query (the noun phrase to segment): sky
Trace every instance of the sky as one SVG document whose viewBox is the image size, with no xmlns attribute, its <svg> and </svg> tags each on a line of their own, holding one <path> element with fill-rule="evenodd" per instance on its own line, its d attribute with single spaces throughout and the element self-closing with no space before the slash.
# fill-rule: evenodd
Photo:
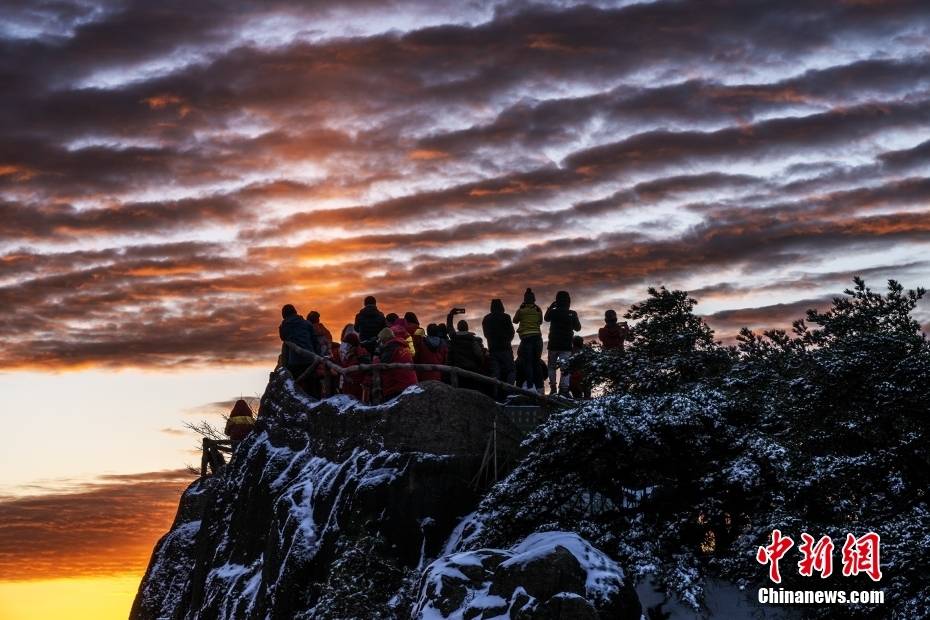
<svg viewBox="0 0 930 620">
<path fill-rule="evenodd" d="M 857 274 L 879 289 L 891 277 L 912 288 L 930 282 L 930 4 L 923 0 L 757 0 L 533 2 L 343 0 L 339 2 L 5 0 L 0 7 L 0 384 L 7 440 L 0 456 L 0 618 L 56 616 L 55 610 L 36 607 L 92 590 L 112 593 L 107 612 L 99 596 L 77 606 L 87 618 L 124 617 L 154 540 L 169 527 L 197 439 L 183 423 L 215 418 L 235 397 L 260 395 L 280 347 L 276 332 L 283 303 L 318 312 L 335 334 L 352 318 L 365 295 L 375 293 L 384 312 L 416 311 L 422 323 L 441 320 L 451 306 L 463 306 L 475 326 L 495 296 L 513 311 L 529 286 L 544 305 L 561 289 L 569 290 L 587 335 L 595 332 L 607 307 L 622 311 L 656 285 L 689 290 L 720 339 L 730 341 L 741 327 L 780 328 L 839 294 Z M 921 304 L 918 318 L 927 325 L 930 306 Z"/>
</svg>

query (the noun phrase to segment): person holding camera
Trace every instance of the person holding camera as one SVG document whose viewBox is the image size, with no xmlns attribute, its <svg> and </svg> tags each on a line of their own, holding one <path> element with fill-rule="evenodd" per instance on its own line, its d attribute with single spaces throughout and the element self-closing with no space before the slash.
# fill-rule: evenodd
<svg viewBox="0 0 930 620">
<path fill-rule="evenodd" d="M 479 373 L 484 374 L 485 352 L 481 338 L 470 331 L 467 321 L 460 319 L 453 330 L 453 317 L 458 314 L 464 314 L 466 310 L 462 308 L 453 308 L 447 316 L 446 324 L 451 343 L 448 355 L 448 363 L 452 366 Z"/>
<path fill-rule="evenodd" d="M 555 300 L 548 308 L 543 319 L 550 324 L 548 347 L 548 369 L 550 393 L 557 392 L 561 395 L 570 396 L 570 373 L 567 369 L 567 363 L 571 356 L 574 332 L 580 331 L 581 327 L 578 315 L 575 311 L 570 309 L 571 301 L 569 293 L 565 291 L 558 291 Z M 558 383 L 556 382 L 558 372 L 559 378 Z"/>
<path fill-rule="evenodd" d="M 605 311 L 605 325 L 599 329 L 598 336 L 604 350 L 618 350 L 623 353 L 625 340 L 626 341 L 631 339 L 632 333 L 626 321 L 622 322 L 618 322 L 617 312 L 612 309 Z"/>
</svg>

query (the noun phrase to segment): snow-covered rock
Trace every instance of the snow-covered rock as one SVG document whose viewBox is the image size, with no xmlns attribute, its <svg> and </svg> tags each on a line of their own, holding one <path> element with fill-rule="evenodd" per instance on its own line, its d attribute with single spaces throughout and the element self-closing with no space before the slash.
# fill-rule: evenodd
<svg viewBox="0 0 930 620">
<path fill-rule="evenodd" d="M 433 562 L 425 571 L 420 581 L 419 595 L 413 616 L 421 620 L 459 620 L 496 618 L 533 619 L 552 618 L 637 620 L 641 613 L 640 605 L 620 566 L 575 533 L 567 532 L 539 532 L 531 535 L 507 550 L 485 549 L 449 554 Z"/>
<path fill-rule="evenodd" d="M 481 394 L 431 382 L 409 390 L 389 404 L 371 408 L 351 403 L 344 397 L 316 403 L 297 391 L 287 372 L 273 372 L 262 402 L 256 431 L 238 446 L 233 459 L 218 475 L 194 483 L 183 495 L 174 527 L 158 543 L 134 604 L 131 618 L 408 618 L 422 568 L 441 554 L 463 516 L 474 511 L 482 495 L 472 483 L 482 464 L 490 439 L 496 435 L 499 467 L 503 476 L 519 457 L 519 433 L 501 417 L 495 424 L 496 403 Z"/>
</svg>

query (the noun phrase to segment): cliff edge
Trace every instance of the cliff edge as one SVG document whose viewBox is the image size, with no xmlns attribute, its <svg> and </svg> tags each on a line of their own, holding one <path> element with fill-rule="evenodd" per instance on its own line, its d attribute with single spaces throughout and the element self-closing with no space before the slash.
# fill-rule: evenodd
<svg viewBox="0 0 930 620">
<path fill-rule="evenodd" d="M 183 494 L 173 526 L 156 546 L 132 608 L 130 618 L 302 618 L 325 619 L 410 618 L 640 618 L 640 605 L 620 566 L 576 533 L 540 531 L 501 549 L 470 549 L 461 532 L 476 525 L 473 514 L 488 488 L 514 468 L 521 458 L 521 435 L 493 401 L 480 393 L 430 381 L 410 388 L 393 402 L 379 406 L 363 406 L 343 396 L 315 402 L 296 390 L 289 374 L 280 370 L 273 373 L 262 399 L 256 430 L 238 446 L 230 463 L 215 476 L 198 479 Z"/>
</svg>

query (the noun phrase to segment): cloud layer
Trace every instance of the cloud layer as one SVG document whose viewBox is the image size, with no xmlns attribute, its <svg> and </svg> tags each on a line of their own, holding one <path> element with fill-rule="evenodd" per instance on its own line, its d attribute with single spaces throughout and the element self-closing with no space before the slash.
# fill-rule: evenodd
<svg viewBox="0 0 930 620">
<path fill-rule="evenodd" d="M 123 475 L 107 475 L 92 483 L 84 483 L 66 493 L 40 489 L 38 494 L 5 498 L 0 496 L 0 580 L 22 580 L 132 573 L 140 574 L 144 571 L 155 542 L 170 526 L 182 490 L 190 483 L 192 476 L 185 470 Z"/>
<path fill-rule="evenodd" d="M 335 332 L 354 314 L 364 294 L 376 293 L 387 311 L 415 310 L 422 320 L 438 320 L 450 305 L 465 305 L 476 320 L 495 296 L 513 308 L 529 285 L 543 302 L 561 288 L 570 289 L 589 333 L 607 306 L 622 308 L 654 284 L 693 289 L 723 338 L 743 325 L 780 325 L 840 291 L 852 273 L 926 283 L 927 264 L 917 259 L 930 245 L 930 55 L 930 5 L 920 0 L 782 3 L 773 0 L 597 3 L 391 2 L 208 2 L 199 4 L 68 0 L 54 3 L 8 1 L 0 11 L 0 250 L 0 367 L 163 366 L 226 363 L 274 363 L 278 309 L 285 302 L 320 311 Z"/>
</svg>

